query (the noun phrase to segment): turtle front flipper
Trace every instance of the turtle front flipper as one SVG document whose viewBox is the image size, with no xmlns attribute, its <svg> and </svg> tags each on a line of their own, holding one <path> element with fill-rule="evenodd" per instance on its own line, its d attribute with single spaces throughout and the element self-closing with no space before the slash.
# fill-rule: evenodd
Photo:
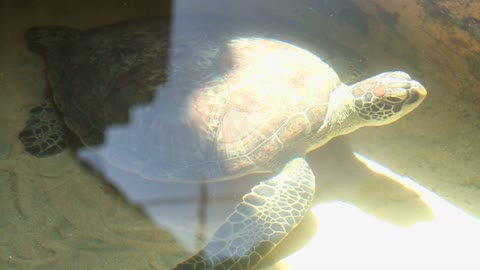
<svg viewBox="0 0 480 270">
<path fill-rule="evenodd" d="M 19 137 L 24 145 L 26 151 L 37 157 L 47 157 L 58 153 L 62 151 L 66 148 L 68 139 L 70 136 L 70 132 L 66 126 L 60 114 L 51 100 L 46 100 L 39 106 L 30 110 L 30 117 L 26 124 L 25 128 L 19 133 Z"/>
<path fill-rule="evenodd" d="M 250 269 L 256 265 L 298 225 L 305 215 L 310 206 L 315 190 L 315 177 L 304 158 L 296 158 L 289 162 L 284 168 L 279 175 L 262 182 L 253 188 L 251 192 L 245 195 L 242 202 L 236 206 L 235 211 L 228 217 L 226 221 L 215 233 L 212 240 L 199 252 L 185 261 L 177 265 L 173 270 L 200 269 Z"/>
</svg>

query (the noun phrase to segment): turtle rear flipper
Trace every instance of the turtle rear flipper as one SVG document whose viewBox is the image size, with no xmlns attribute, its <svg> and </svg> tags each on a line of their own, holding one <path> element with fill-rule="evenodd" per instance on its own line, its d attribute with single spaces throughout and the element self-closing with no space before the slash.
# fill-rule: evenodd
<svg viewBox="0 0 480 270">
<path fill-rule="evenodd" d="M 26 33 L 26 39 L 30 50 L 39 53 L 44 53 L 51 48 L 56 46 L 60 43 L 67 41 L 73 41 L 81 36 L 82 31 L 77 29 L 61 26 L 48 26 L 46 27 L 34 27 L 29 29 Z"/>
<path fill-rule="evenodd" d="M 46 100 L 39 106 L 30 110 L 30 117 L 26 124 L 25 128 L 19 133 L 19 137 L 24 145 L 26 151 L 37 157 L 47 157 L 62 152 L 67 146 L 68 141 L 71 136 L 70 132 L 66 126 L 60 114 L 51 100 Z"/>
<path fill-rule="evenodd" d="M 313 173 L 304 158 L 296 158 L 286 164 L 280 174 L 262 182 L 253 188 L 251 192 L 245 195 L 242 202 L 236 206 L 235 210 L 215 233 L 212 240 L 205 246 L 203 250 L 176 266 L 173 270 L 202 269 L 206 270 L 221 269 L 252 269 L 300 223 L 310 206 L 315 190 L 315 178 Z"/>
</svg>

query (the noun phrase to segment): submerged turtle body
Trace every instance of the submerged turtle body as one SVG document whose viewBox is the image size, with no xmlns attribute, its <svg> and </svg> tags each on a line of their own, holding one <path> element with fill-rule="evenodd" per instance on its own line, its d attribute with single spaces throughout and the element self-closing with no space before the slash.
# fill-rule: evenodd
<svg viewBox="0 0 480 270">
<path fill-rule="evenodd" d="M 416 108 L 426 95 L 425 89 L 404 72 L 387 72 L 349 86 L 342 83 L 334 70 L 317 56 L 297 46 L 273 38 L 222 34 L 209 37 L 213 27 L 205 27 L 204 31 L 189 27 L 182 28 L 182 33 L 167 40 L 169 30 L 156 19 L 109 26 L 88 32 L 59 27 L 31 29 L 27 35 L 30 47 L 47 58 L 48 69 L 47 76 L 52 87 L 54 100 L 68 128 L 109 164 L 147 179 L 160 181 L 191 182 L 232 179 L 252 173 L 269 172 L 274 176 L 258 184 L 243 200 L 202 251 L 179 265 L 175 269 L 248 269 L 254 266 L 280 242 L 303 218 L 313 197 L 315 178 L 304 158 L 306 153 L 321 146 L 334 137 L 368 125 L 381 125 L 392 122 Z M 44 156 L 62 149 L 62 122 L 54 120 L 49 102 L 41 108 L 32 110 L 32 116 L 20 136 L 28 151 L 38 156 Z"/>
</svg>

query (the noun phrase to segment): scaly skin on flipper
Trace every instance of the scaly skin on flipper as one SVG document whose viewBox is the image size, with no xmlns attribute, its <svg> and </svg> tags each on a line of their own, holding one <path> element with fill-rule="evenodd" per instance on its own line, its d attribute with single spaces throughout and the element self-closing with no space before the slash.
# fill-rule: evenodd
<svg viewBox="0 0 480 270">
<path fill-rule="evenodd" d="M 193 269 L 197 270 L 218 269 L 250 269 L 256 265 L 276 246 L 284 239 L 286 235 L 300 223 L 309 207 L 315 191 L 315 178 L 304 158 L 297 158 L 289 161 L 280 174 L 270 179 L 263 181 L 253 188 L 251 192 L 245 195 L 242 202 L 236 206 L 235 210 L 215 233 L 212 240 L 206 245 L 204 249 L 185 261 L 177 265 L 174 269 L 179 270 Z"/>
<path fill-rule="evenodd" d="M 19 137 L 25 147 L 26 151 L 38 157 L 45 157 L 53 155 L 63 151 L 67 146 L 71 133 L 65 124 L 60 114 L 51 100 L 48 99 L 39 106 L 34 108 L 30 112 L 30 117 L 26 124 L 25 128 L 19 133 Z"/>
</svg>

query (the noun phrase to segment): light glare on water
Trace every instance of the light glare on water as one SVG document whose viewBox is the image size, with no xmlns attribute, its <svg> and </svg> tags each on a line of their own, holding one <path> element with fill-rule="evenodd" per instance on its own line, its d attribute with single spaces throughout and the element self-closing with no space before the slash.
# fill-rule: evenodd
<svg viewBox="0 0 480 270">
<path fill-rule="evenodd" d="M 470 270 L 479 269 L 478 252 L 480 248 L 480 221 L 419 184 L 414 180 L 408 177 L 399 175 L 377 162 L 370 160 L 359 153 L 355 153 L 356 157 L 367 165 L 371 170 L 386 176 L 418 194 L 426 205 L 430 208 L 434 215 L 432 221 L 420 222 L 408 227 L 399 226 L 381 220 L 364 212 L 355 206 L 344 202 L 336 202 L 317 205 L 311 209 L 318 222 L 317 232 L 309 244 L 277 264 L 275 269 L 307 269 L 315 265 L 315 269 L 343 270 L 352 269 L 409 269 L 413 270 L 430 269 L 455 269 Z"/>
</svg>

